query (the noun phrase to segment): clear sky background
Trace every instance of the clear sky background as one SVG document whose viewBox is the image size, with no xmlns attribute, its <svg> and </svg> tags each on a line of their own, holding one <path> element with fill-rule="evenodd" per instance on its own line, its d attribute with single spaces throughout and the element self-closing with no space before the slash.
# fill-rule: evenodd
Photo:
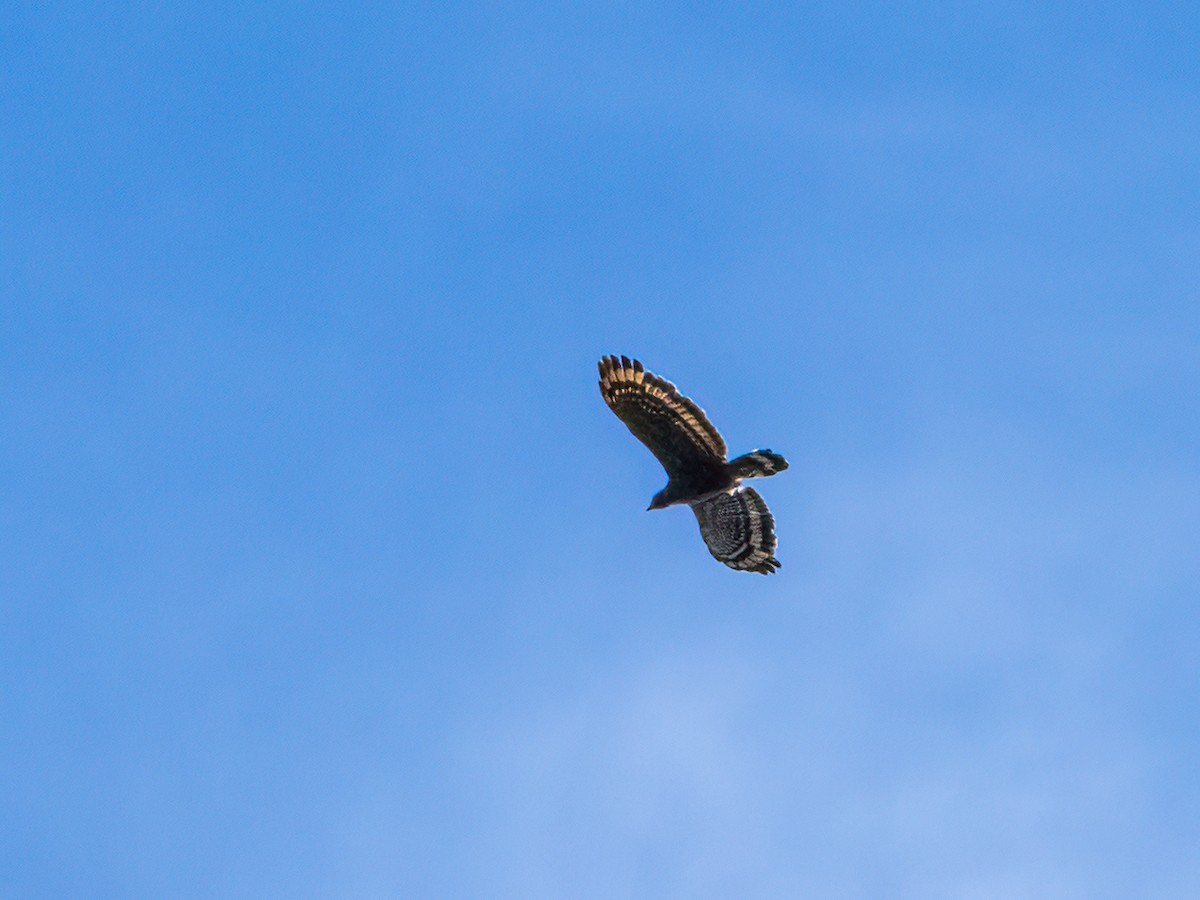
<svg viewBox="0 0 1200 900">
<path fill-rule="evenodd" d="M 238 3 L 8 3 L 0 33 L 0 894 L 9 897 L 479 897 L 1182 898 L 1200 896 L 1200 470 L 1200 9 L 1194 3 L 402 4 Z M 687 510 L 643 511 L 665 476 L 599 399 L 594 362 L 609 352 L 636 355 L 706 408 L 735 453 L 770 446 L 792 466 L 760 487 L 777 518 L 783 570 L 769 578 L 732 572 L 710 559 Z"/>
</svg>

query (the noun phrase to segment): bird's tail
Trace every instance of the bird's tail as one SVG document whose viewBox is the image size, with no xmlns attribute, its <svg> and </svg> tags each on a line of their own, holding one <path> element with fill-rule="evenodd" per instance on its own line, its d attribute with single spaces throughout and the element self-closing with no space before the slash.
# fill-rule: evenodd
<svg viewBox="0 0 1200 900">
<path fill-rule="evenodd" d="M 737 478 L 763 477 L 773 475 L 788 468 L 788 463 L 785 458 L 769 450 L 759 449 L 735 458 L 727 463 L 728 471 L 732 477 Z"/>
</svg>

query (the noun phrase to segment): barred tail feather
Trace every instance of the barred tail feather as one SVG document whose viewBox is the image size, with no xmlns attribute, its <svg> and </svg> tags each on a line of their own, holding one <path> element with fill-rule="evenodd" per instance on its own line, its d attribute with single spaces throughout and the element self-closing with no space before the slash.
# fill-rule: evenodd
<svg viewBox="0 0 1200 900">
<path fill-rule="evenodd" d="M 741 478 L 764 477 L 776 474 L 788 468 L 788 463 L 785 458 L 769 450 L 760 449 L 740 456 L 728 462 L 727 466 L 729 474 L 735 478 Z"/>
</svg>

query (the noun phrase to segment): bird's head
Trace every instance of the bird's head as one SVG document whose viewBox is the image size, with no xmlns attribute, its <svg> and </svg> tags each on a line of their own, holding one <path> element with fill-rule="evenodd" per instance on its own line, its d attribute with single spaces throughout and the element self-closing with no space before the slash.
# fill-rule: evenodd
<svg viewBox="0 0 1200 900">
<path fill-rule="evenodd" d="M 672 501 L 668 495 L 668 489 L 663 489 L 653 497 L 647 511 L 664 508 L 670 505 Z"/>
</svg>

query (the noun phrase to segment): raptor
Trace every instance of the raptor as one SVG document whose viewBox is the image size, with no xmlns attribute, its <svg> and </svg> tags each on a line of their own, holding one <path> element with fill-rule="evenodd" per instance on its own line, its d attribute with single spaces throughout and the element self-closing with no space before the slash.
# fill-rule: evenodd
<svg viewBox="0 0 1200 900">
<path fill-rule="evenodd" d="M 714 558 L 734 569 L 770 575 L 781 565 L 774 555 L 777 545 L 772 514 L 756 490 L 741 484 L 743 479 L 773 475 L 789 467 L 785 457 L 763 448 L 728 460 L 725 442 L 701 409 L 670 382 L 647 371 L 639 360 L 607 355 L 599 361 L 600 390 L 607 405 L 662 464 L 668 476 L 667 486 L 652 498 L 649 510 L 687 503 L 696 516 L 703 539 Z"/>
</svg>

